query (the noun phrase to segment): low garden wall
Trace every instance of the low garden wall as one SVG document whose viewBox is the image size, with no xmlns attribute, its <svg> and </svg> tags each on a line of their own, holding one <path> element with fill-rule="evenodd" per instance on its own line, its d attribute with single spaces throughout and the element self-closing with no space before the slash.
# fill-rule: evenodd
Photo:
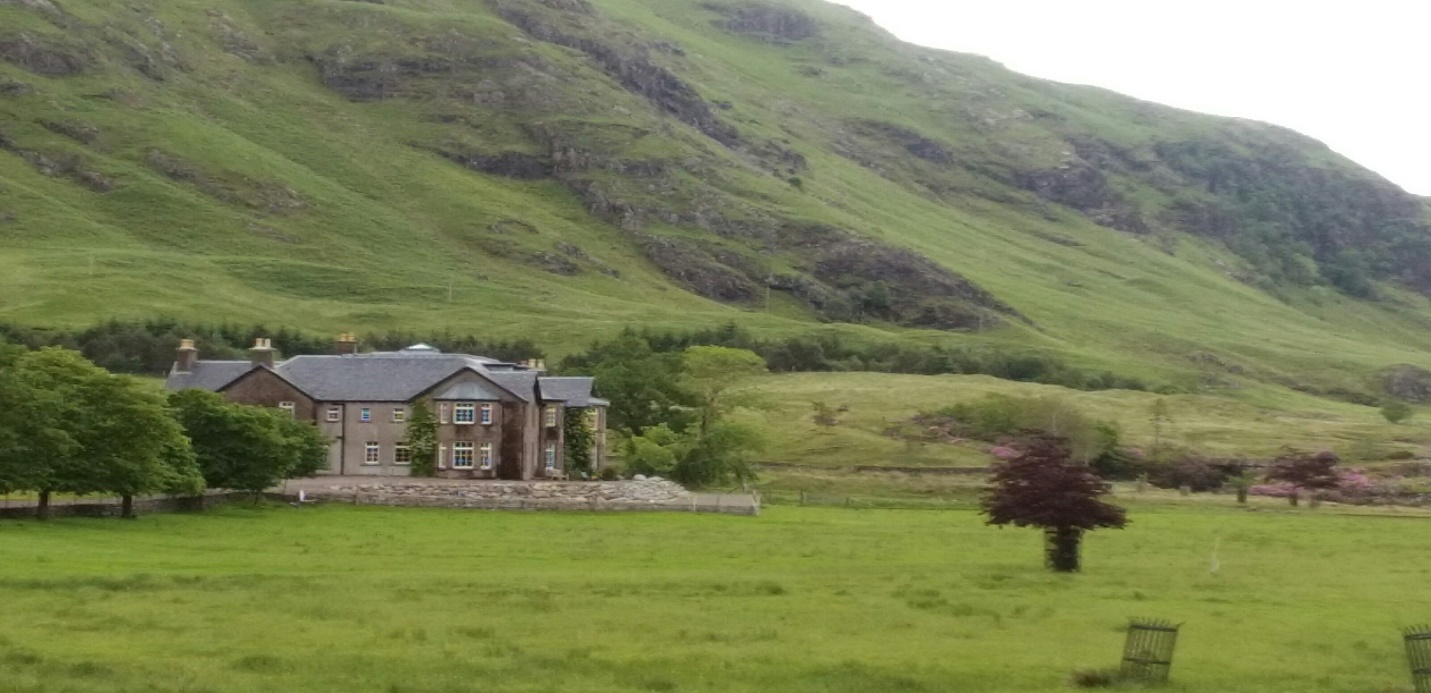
<svg viewBox="0 0 1431 693">
<path fill-rule="evenodd" d="M 753 497 L 736 495 L 693 494 L 674 482 L 659 480 L 581 482 L 577 481 L 485 481 L 450 483 L 407 481 L 394 479 L 380 482 L 359 481 L 329 484 L 304 484 L 306 500 L 374 505 L 504 510 L 600 511 L 676 511 L 752 515 L 757 514 L 759 505 Z"/>
</svg>

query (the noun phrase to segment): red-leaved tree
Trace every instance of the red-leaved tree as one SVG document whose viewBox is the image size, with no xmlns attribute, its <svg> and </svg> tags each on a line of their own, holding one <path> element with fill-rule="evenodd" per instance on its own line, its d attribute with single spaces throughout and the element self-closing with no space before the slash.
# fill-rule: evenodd
<svg viewBox="0 0 1431 693">
<path fill-rule="evenodd" d="M 1267 474 L 1267 481 L 1287 483 L 1294 488 L 1288 496 L 1289 504 L 1297 507 L 1301 491 L 1316 491 L 1337 488 L 1340 478 L 1336 468 L 1341 459 L 1334 453 L 1327 450 L 1313 454 L 1291 449 L 1287 449 L 1274 460 Z"/>
<path fill-rule="evenodd" d="M 1099 500 L 1109 489 L 1090 467 L 1073 462 L 1067 440 L 1060 437 L 1040 434 L 1027 439 L 1017 456 L 994 466 L 991 487 L 985 494 L 982 505 L 989 524 L 1041 528 L 1045 531 L 1048 566 L 1055 571 L 1074 572 L 1081 568 L 1080 549 L 1083 532 L 1100 528 L 1123 528 L 1128 522 L 1124 508 Z"/>
</svg>

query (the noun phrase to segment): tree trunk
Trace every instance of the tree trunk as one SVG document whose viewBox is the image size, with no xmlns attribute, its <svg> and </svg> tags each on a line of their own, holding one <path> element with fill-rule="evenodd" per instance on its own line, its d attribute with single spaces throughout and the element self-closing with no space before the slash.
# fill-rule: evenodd
<svg viewBox="0 0 1431 693">
<path fill-rule="evenodd" d="M 1297 507 L 1299 504 L 1299 495 L 1297 492 L 1293 492 L 1288 496 L 1289 504 L 1293 507 Z"/>
<path fill-rule="evenodd" d="M 1248 496 L 1248 489 L 1245 487 L 1238 487 L 1237 490 L 1237 502 L 1240 504 L 1246 504 Z"/>
<path fill-rule="evenodd" d="M 37 519 L 41 521 L 49 520 L 51 516 L 50 504 L 51 494 L 51 490 L 41 490 L 39 494 L 38 504 L 36 514 Z"/>
<path fill-rule="evenodd" d="M 121 500 L 121 518 L 133 520 L 137 517 L 134 511 L 134 495 L 124 494 Z"/>
<path fill-rule="evenodd" d="M 1046 562 L 1049 569 L 1058 572 L 1077 572 L 1081 570 L 1081 546 L 1082 530 L 1071 527 L 1062 527 L 1046 530 Z"/>
</svg>

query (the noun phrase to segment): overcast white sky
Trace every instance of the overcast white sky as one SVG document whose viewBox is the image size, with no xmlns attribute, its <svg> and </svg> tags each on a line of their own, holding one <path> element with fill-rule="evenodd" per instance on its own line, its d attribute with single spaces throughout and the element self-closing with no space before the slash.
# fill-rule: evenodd
<svg viewBox="0 0 1431 693">
<path fill-rule="evenodd" d="M 905 40 L 923 45 L 988 56 L 1019 72 L 1062 81 L 1100 86 L 1140 98 L 1203 112 L 1250 118 L 1284 125 L 1311 136 L 1416 194 L 1431 196 L 1431 3 L 1426 0 L 1263 0 L 1176 2 L 1161 0 L 835 0 L 873 17 L 876 22 Z"/>
</svg>

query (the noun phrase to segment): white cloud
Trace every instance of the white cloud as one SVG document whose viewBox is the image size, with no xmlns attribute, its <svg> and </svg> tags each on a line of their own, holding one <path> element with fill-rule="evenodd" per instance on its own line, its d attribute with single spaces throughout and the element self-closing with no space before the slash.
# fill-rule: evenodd
<svg viewBox="0 0 1431 693">
<path fill-rule="evenodd" d="M 1326 143 L 1334 149 L 1417 194 L 1431 195 L 1431 31 L 1431 4 L 1418 0 L 1311 1 L 1257 0 L 1212 0 L 1176 4 L 1162 0 L 994 0 L 941 2 L 929 0 L 837 0 L 867 14 L 901 38 L 922 45 L 985 55 L 1019 72 L 1066 82 L 1096 85 L 1148 100 L 1203 112 L 1261 120 L 1289 127 Z"/>
</svg>

